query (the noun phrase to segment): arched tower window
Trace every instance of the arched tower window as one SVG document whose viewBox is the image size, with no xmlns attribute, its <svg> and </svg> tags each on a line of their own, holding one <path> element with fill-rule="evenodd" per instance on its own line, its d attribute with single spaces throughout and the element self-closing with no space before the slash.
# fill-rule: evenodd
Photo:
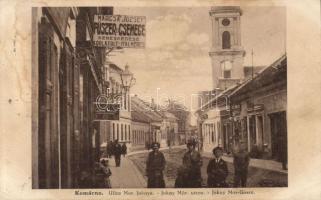
<svg viewBox="0 0 321 200">
<path fill-rule="evenodd" d="M 231 45 L 230 40 L 230 33 L 228 31 L 224 31 L 222 35 L 222 48 L 225 49 L 230 49 Z"/>
</svg>

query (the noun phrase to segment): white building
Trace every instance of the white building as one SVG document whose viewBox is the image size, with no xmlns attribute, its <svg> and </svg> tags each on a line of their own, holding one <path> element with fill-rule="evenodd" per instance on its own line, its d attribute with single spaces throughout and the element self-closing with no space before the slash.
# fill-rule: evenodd
<svg viewBox="0 0 321 200">
<path fill-rule="evenodd" d="M 120 104 L 119 119 L 113 120 L 105 120 L 104 123 L 101 123 L 101 144 L 104 144 L 109 141 L 113 141 L 117 139 L 121 143 L 126 143 L 129 150 L 132 142 L 131 119 L 131 115 L 130 108 L 131 110 L 130 102 L 130 98 L 129 91 L 127 91 L 123 88 L 120 74 L 123 72 L 123 69 L 112 63 L 105 64 L 106 69 L 105 71 L 105 75 L 108 81 L 107 94 L 109 97 L 113 97 L 114 102 L 118 102 Z"/>
</svg>

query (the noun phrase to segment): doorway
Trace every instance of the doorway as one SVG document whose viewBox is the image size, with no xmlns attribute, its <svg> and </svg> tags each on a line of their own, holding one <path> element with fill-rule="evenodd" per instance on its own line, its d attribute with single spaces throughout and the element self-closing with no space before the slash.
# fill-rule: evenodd
<svg viewBox="0 0 321 200">
<path fill-rule="evenodd" d="M 272 158 L 278 161 L 284 161 L 284 159 L 287 159 L 287 129 L 286 112 L 284 111 L 282 112 L 274 113 L 269 115 L 271 124 L 271 144 Z"/>
</svg>

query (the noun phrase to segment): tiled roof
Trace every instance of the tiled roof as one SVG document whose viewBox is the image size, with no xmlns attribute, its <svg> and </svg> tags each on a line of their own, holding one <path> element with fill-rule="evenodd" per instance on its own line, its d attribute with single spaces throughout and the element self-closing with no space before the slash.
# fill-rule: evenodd
<svg viewBox="0 0 321 200">
<path fill-rule="evenodd" d="M 144 101 L 136 96 L 135 96 L 131 98 L 132 114 L 132 120 L 134 121 L 151 122 L 161 122 L 162 120 L 162 115 L 155 111 L 149 106 L 147 102 Z"/>
</svg>

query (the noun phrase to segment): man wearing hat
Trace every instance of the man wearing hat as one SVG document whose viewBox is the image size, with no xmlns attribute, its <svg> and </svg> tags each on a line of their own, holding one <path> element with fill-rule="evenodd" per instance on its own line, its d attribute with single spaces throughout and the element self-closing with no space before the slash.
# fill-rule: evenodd
<svg viewBox="0 0 321 200">
<path fill-rule="evenodd" d="M 183 182 L 185 182 L 184 187 L 191 188 L 197 188 L 201 187 L 202 180 L 201 175 L 201 171 L 202 161 L 200 153 L 195 150 L 196 143 L 194 142 L 196 141 L 189 140 L 187 143 L 187 147 L 188 151 L 184 154 L 183 161 L 183 166 L 185 167 L 186 171 L 186 181 Z"/>
<path fill-rule="evenodd" d="M 240 187 L 238 186 L 245 187 L 246 187 L 247 178 L 249 162 L 250 162 L 250 158 L 249 154 L 246 150 L 246 144 L 242 141 L 240 141 L 240 145 L 238 150 L 234 152 L 233 159 L 233 163 L 235 172 L 234 177 L 234 187 Z"/>
<path fill-rule="evenodd" d="M 228 170 L 227 163 L 221 158 L 223 154 L 223 149 L 220 147 L 215 147 L 213 150 L 214 157 L 215 158 L 210 160 L 208 165 L 207 168 L 208 179 L 207 180 L 208 187 L 217 187 L 221 188 L 223 187 L 227 187 L 227 185 L 225 181 L 228 175 Z"/>
<path fill-rule="evenodd" d="M 121 160 L 122 148 L 120 144 L 118 143 L 118 139 L 115 140 L 114 149 L 114 155 L 115 159 L 116 167 L 120 167 Z"/>
<path fill-rule="evenodd" d="M 158 143 L 153 143 L 152 146 L 152 150 L 149 154 L 146 163 L 146 172 L 148 179 L 147 187 L 150 188 L 165 188 L 165 182 L 163 176 L 163 171 L 165 167 L 166 162 L 163 153 L 159 151 L 160 144 Z"/>
</svg>

